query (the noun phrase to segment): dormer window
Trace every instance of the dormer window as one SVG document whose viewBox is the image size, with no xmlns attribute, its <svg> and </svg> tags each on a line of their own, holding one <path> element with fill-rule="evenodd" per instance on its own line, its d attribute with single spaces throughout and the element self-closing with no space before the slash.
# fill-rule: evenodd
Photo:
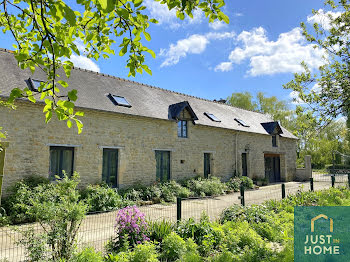
<svg viewBox="0 0 350 262">
<path fill-rule="evenodd" d="M 207 112 L 203 113 L 210 119 L 215 122 L 221 122 L 221 120 L 219 119 L 213 114 Z"/>
<path fill-rule="evenodd" d="M 178 130 L 177 128 L 178 133 L 178 137 L 185 138 L 189 137 L 187 135 L 187 121 L 185 120 L 180 120 L 180 122 L 179 120 L 177 124 L 178 126 Z"/>
<path fill-rule="evenodd" d="M 131 104 L 127 101 L 128 100 L 124 97 L 110 94 L 108 95 L 111 100 L 115 105 L 127 107 L 131 107 Z"/>
<path fill-rule="evenodd" d="M 243 120 L 235 118 L 234 120 L 240 124 L 241 125 L 245 127 L 249 127 L 250 126 L 243 121 Z"/>
<path fill-rule="evenodd" d="M 30 78 L 28 80 L 30 84 L 32 90 L 38 92 L 39 90 L 40 85 L 45 82 L 43 81 L 37 80 Z M 46 89 L 41 90 L 43 91 Z"/>
</svg>

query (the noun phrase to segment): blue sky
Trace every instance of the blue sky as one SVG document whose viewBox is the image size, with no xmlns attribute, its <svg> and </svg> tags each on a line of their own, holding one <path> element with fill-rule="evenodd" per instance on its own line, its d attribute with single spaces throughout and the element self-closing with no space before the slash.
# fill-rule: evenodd
<svg viewBox="0 0 350 262">
<path fill-rule="evenodd" d="M 268 96 L 275 95 L 281 99 L 290 99 L 290 90 L 284 90 L 282 86 L 293 78 L 293 72 L 300 70 L 299 64 L 303 59 L 312 69 L 322 64 L 321 52 L 313 49 L 302 37 L 299 27 L 301 21 L 312 23 L 321 19 L 312 15 L 312 9 L 318 10 L 324 8 L 323 0 L 295 0 L 291 1 L 265 0 L 226 1 L 224 12 L 230 17 L 230 25 L 220 23 L 208 24 L 208 20 L 200 12 L 195 12 L 194 19 L 181 21 L 176 18 L 174 12 L 170 12 L 153 0 L 144 0 L 151 17 L 158 19 L 160 23 L 156 25 L 151 25 L 149 32 L 153 39 L 145 44 L 156 52 L 157 58 L 147 57 L 149 67 L 153 70 L 153 75 L 144 74 L 130 79 L 163 88 L 209 99 L 225 98 L 234 92 L 241 92 L 248 91 L 254 94 L 260 91 L 265 92 Z M 74 57 L 76 65 L 120 77 L 127 78 L 128 72 L 125 66 L 125 58 L 116 55 L 106 60 L 90 61 L 86 58 Z M 0 47 L 12 49 L 13 40 L 9 35 L 5 36 L 0 33 Z"/>
</svg>

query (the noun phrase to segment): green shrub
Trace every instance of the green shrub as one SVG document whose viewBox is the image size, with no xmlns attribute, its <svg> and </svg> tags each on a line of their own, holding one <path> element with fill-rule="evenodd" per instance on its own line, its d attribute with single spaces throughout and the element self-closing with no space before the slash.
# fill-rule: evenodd
<svg viewBox="0 0 350 262">
<path fill-rule="evenodd" d="M 5 198 L 3 202 L 3 206 L 7 213 L 9 219 L 12 224 L 15 224 L 35 221 L 35 217 L 31 216 L 28 212 L 30 208 L 31 204 L 30 202 L 30 198 L 32 194 L 32 189 L 22 181 L 17 181 L 10 189 L 10 195 L 6 198 Z"/>
<path fill-rule="evenodd" d="M 28 186 L 28 187 L 32 189 L 39 185 L 45 184 L 49 184 L 50 182 L 51 181 L 47 178 L 42 176 L 36 175 L 28 175 L 30 176 L 25 176 L 21 181 Z"/>
<path fill-rule="evenodd" d="M 133 262 L 155 262 L 159 261 L 158 258 L 158 256 L 155 245 L 154 244 L 150 242 L 145 242 L 147 243 L 137 245 L 132 253 L 131 258 L 130 260 Z"/>
<path fill-rule="evenodd" d="M 121 196 L 120 196 L 115 189 L 111 188 L 106 185 L 88 185 L 82 192 L 82 199 L 85 200 L 89 207 L 89 212 L 105 211 L 118 209 L 124 207 L 124 203 L 130 201 L 123 201 Z M 130 203 L 125 203 L 127 205 Z"/>
<path fill-rule="evenodd" d="M 111 262 L 158 262 L 158 256 L 155 245 L 151 242 L 146 242 L 146 243 L 135 246 L 134 250 L 130 252 L 124 251 L 125 252 L 120 252 L 116 254 L 109 254 L 107 258 L 106 257 L 106 261 Z"/>
<path fill-rule="evenodd" d="M 200 177 L 196 179 L 194 179 L 188 180 L 186 183 L 186 187 L 191 191 L 197 196 L 207 196 L 220 195 L 225 194 L 225 192 L 229 190 L 229 189 L 226 184 L 221 182 L 219 178 L 215 177 L 211 177 L 207 179 L 204 179 Z"/>
<path fill-rule="evenodd" d="M 247 221 L 250 223 L 271 222 L 273 216 L 273 212 L 263 205 L 257 205 L 247 206 L 243 207 L 238 205 L 234 205 L 224 210 L 221 215 L 220 218 L 221 223 L 223 223 L 227 221 Z"/>
<path fill-rule="evenodd" d="M 162 195 L 161 193 L 161 198 L 166 202 L 175 202 L 177 197 L 185 198 L 189 198 L 187 197 L 191 196 L 191 191 L 188 189 L 182 186 L 175 181 L 173 180 L 171 180 L 171 181 L 160 184 L 160 188 Z"/>
<path fill-rule="evenodd" d="M 143 200 L 148 201 L 152 201 L 156 203 L 159 203 L 161 198 L 161 195 L 162 193 L 160 188 L 159 185 L 152 185 L 148 187 L 147 187 L 142 191 L 142 195 L 141 196 Z"/>
<path fill-rule="evenodd" d="M 43 233 L 33 235 L 33 227 L 23 228 L 19 230 L 23 237 L 20 242 L 26 249 L 30 257 L 37 256 L 36 260 L 30 259 L 33 261 L 40 261 L 37 255 L 39 251 L 43 256 L 48 255 L 50 259 L 42 259 L 45 261 L 50 260 L 57 261 L 61 259 L 69 261 L 72 257 L 76 246 L 76 239 L 79 228 L 87 210 L 87 206 L 84 202 L 80 200 L 80 195 L 77 186 L 79 182 L 79 176 L 75 172 L 71 180 L 66 176 L 57 182 L 46 185 L 39 185 L 32 190 L 27 189 L 28 202 L 27 213 L 38 221 Z"/>
<path fill-rule="evenodd" d="M 244 187 L 244 188 L 248 189 L 252 189 L 254 188 L 254 184 L 252 179 L 246 176 L 242 176 L 241 178 L 240 176 L 241 183 Z"/>
<path fill-rule="evenodd" d="M 182 238 L 187 239 L 191 238 L 195 241 L 198 246 L 199 252 L 203 255 L 207 255 L 214 250 L 219 248 L 222 244 L 224 239 L 224 232 L 218 224 L 214 223 L 210 223 L 209 218 L 203 214 L 198 224 L 193 219 L 189 219 L 186 221 L 181 221 L 178 225 L 177 232 Z"/>
<path fill-rule="evenodd" d="M 167 261 L 175 261 L 181 257 L 186 251 L 186 241 L 174 232 L 172 232 L 163 240 L 162 245 L 162 257 Z"/>
<path fill-rule="evenodd" d="M 5 210 L 8 217 L 9 222 L 13 224 L 17 224 L 22 223 L 31 222 L 35 221 L 35 218 L 29 215 L 28 210 L 30 207 L 29 199 L 34 188 L 38 187 L 40 185 L 44 189 L 49 184 L 49 180 L 47 178 L 40 176 L 36 176 L 27 176 L 21 180 L 16 182 L 14 185 L 9 188 L 9 196 L 3 199 L 2 205 Z"/>
<path fill-rule="evenodd" d="M 149 236 L 151 241 L 155 241 L 160 242 L 174 230 L 174 226 L 173 223 L 167 220 L 163 220 L 161 221 L 149 222 Z"/>
<path fill-rule="evenodd" d="M 234 255 L 232 252 L 228 251 L 224 251 L 220 253 L 218 253 L 212 257 L 211 257 L 209 261 L 214 262 L 235 262 L 240 261 L 238 255 Z"/>
<path fill-rule="evenodd" d="M 93 247 L 89 247 L 82 250 L 82 251 L 74 255 L 72 259 L 70 260 L 73 262 L 103 262 L 104 260 L 101 252 L 96 252 Z"/>
<path fill-rule="evenodd" d="M 139 190 L 135 188 L 129 188 L 120 190 L 119 189 L 119 193 L 122 195 L 123 199 L 127 199 L 128 200 L 137 202 L 138 201 L 142 201 L 142 190 Z"/>
<path fill-rule="evenodd" d="M 234 177 L 232 178 L 226 183 L 229 189 L 235 192 L 241 191 L 240 190 L 241 181 L 239 177 Z"/>
</svg>

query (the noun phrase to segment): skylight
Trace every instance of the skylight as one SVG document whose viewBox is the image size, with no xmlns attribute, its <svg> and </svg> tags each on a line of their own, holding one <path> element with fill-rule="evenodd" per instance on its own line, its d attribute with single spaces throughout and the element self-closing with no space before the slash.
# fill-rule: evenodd
<svg viewBox="0 0 350 262">
<path fill-rule="evenodd" d="M 125 97 L 115 95 L 111 95 L 110 93 L 110 97 L 115 104 L 120 106 L 131 107 L 131 104 L 127 101 Z"/>
<path fill-rule="evenodd" d="M 216 115 L 206 112 L 204 114 L 213 121 L 217 122 L 221 122 L 222 121 L 215 116 Z"/>
<path fill-rule="evenodd" d="M 235 118 L 235 122 L 236 121 L 241 125 L 245 127 L 249 127 L 250 126 L 243 121 L 243 120 Z"/>
<path fill-rule="evenodd" d="M 42 81 L 29 78 L 29 81 L 31 85 L 32 89 L 32 90 L 37 91 L 38 91 L 41 84 L 42 83 L 44 82 Z M 44 91 L 44 90 L 45 89 L 41 90 Z"/>
</svg>

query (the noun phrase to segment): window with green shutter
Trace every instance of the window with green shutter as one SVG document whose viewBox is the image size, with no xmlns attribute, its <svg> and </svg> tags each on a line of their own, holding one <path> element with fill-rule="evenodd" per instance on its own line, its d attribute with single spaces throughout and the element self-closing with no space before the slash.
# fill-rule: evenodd
<svg viewBox="0 0 350 262">
<path fill-rule="evenodd" d="M 156 180 L 160 182 L 162 182 L 170 180 L 170 151 L 155 151 L 156 163 Z"/>
<path fill-rule="evenodd" d="M 49 177 L 51 180 L 55 180 L 55 176 L 63 177 L 63 172 L 64 170 L 69 177 L 73 174 L 74 147 L 55 146 L 51 146 L 50 149 L 50 172 Z"/>
<path fill-rule="evenodd" d="M 103 160 L 102 177 L 102 181 L 104 182 L 112 187 L 118 187 L 118 149 L 110 149 L 104 148 L 103 151 Z"/>
</svg>

